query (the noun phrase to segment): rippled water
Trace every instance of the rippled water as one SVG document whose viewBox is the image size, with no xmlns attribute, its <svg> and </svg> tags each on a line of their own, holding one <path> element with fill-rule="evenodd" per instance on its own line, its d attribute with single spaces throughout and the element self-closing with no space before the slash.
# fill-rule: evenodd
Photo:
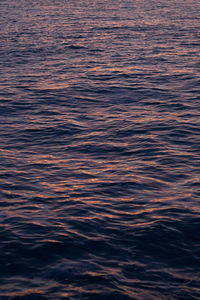
<svg viewBox="0 0 200 300">
<path fill-rule="evenodd" d="M 200 299 L 200 174 L 199 170 L 200 162 L 200 54 L 200 2 L 192 0 L 157 1 L 145 0 L 84 0 L 51 0 L 1 0 L 0 5 L 0 159 L 1 199 L 0 222 L 0 299 L 140 299 L 148 300 L 155 299 Z"/>
</svg>

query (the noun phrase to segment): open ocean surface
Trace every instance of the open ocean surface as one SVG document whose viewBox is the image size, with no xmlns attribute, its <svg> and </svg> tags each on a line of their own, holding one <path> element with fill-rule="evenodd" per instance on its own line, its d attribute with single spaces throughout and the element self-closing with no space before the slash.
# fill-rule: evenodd
<svg viewBox="0 0 200 300">
<path fill-rule="evenodd" d="M 108 300 L 151 300 L 200 299 L 200 1 L 188 0 L 84 0 L 0 0 L 0 238 L 0 299 L 11 300 L 24 299 L 33 300 L 53 299 Z"/>
</svg>

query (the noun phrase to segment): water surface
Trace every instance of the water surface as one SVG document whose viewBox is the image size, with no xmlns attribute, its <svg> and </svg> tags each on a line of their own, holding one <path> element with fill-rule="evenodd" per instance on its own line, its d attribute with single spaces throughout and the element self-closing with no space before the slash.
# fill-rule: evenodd
<svg viewBox="0 0 200 300">
<path fill-rule="evenodd" d="M 0 222 L 0 296 L 4 299 L 106 299 L 166 300 L 185 299 L 200 299 L 200 174 L 199 170 L 200 160 L 200 112 L 200 42 L 200 2 L 192 0 L 159 1 L 137 0 L 56 1 L 44 0 L 0 0 L 0 194 L 1 199 Z"/>
</svg>

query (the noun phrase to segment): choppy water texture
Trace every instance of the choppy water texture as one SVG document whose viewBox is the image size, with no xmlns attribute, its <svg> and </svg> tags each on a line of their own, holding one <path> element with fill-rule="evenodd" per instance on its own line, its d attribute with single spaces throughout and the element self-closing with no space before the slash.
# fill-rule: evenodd
<svg viewBox="0 0 200 300">
<path fill-rule="evenodd" d="M 200 174 L 199 170 L 200 134 L 200 2 L 192 0 L 157 1 L 141 0 L 52 1 L 48 0 L 1 0 L 0 5 L 0 123 L 0 171 L 1 187 L 0 234 L 0 299 L 86 299 L 117 300 L 130 299 L 145 300 L 200 299 Z"/>
</svg>

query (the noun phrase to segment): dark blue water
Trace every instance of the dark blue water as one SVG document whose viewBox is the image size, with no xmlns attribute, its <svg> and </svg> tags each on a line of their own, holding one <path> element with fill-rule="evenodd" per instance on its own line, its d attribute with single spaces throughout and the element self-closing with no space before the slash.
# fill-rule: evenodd
<svg viewBox="0 0 200 300">
<path fill-rule="evenodd" d="M 192 0 L 157 1 L 143 0 L 72 0 L 0 0 L 0 231 L 0 299 L 38 299 L 151 300 L 200 299 L 200 54 L 200 2 Z"/>
</svg>

